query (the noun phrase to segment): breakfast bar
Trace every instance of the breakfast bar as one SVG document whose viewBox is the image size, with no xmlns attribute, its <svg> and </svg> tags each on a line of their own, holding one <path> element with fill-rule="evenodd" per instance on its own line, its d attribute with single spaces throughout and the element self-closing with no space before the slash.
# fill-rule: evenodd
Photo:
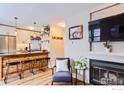
<svg viewBox="0 0 124 93">
<path fill-rule="evenodd" d="M 0 54 L 0 80 L 4 80 L 3 79 L 5 75 L 5 73 L 6 63 L 10 61 L 11 63 L 11 59 L 13 61 L 23 62 L 25 60 L 30 60 L 28 59 L 32 60 L 30 59 L 34 60 L 40 58 L 48 58 L 48 56 L 49 52 L 44 52 L 39 51 L 35 52 L 18 52 L 10 53 Z M 43 65 L 43 66 L 48 67 L 48 62 L 44 62 Z M 11 68 L 12 72 L 14 72 L 14 69 L 16 68 Z"/>
</svg>

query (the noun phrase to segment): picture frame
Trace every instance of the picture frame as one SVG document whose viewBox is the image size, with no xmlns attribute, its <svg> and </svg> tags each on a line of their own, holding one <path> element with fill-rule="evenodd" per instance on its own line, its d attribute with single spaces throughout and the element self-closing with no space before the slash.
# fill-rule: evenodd
<svg viewBox="0 0 124 93">
<path fill-rule="evenodd" d="M 78 39 L 82 39 L 83 37 L 83 25 L 78 25 L 76 26 L 70 27 L 69 30 L 69 39 L 71 40 Z"/>
</svg>

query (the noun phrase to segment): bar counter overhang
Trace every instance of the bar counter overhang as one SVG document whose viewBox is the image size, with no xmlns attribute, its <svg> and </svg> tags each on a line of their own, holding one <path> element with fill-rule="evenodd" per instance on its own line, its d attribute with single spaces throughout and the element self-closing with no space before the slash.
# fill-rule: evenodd
<svg viewBox="0 0 124 93">
<path fill-rule="evenodd" d="M 10 53 L 0 54 L 0 80 L 3 80 L 4 76 L 4 66 L 7 60 L 12 60 L 10 61 L 16 60 L 20 60 L 20 62 L 22 58 L 22 61 L 25 57 L 25 59 L 28 58 L 26 59 L 31 58 L 36 58 L 40 57 L 41 58 L 48 57 L 49 52 L 45 52 L 37 51 L 35 52 L 16 52 Z"/>
</svg>

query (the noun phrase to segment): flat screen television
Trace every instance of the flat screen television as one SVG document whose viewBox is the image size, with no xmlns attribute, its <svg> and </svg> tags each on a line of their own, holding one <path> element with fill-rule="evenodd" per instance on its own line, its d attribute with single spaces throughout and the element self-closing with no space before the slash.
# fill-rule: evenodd
<svg viewBox="0 0 124 93">
<path fill-rule="evenodd" d="M 89 22 L 89 30 L 91 34 L 89 38 L 91 38 L 92 42 L 97 42 L 95 41 L 99 42 L 108 41 L 106 40 L 115 41 L 124 41 L 124 13 L 117 15 L 108 17 L 106 18 L 100 19 L 95 21 Z M 99 27 L 99 31 L 98 29 Z M 96 22 L 97 21 L 99 22 Z"/>
<path fill-rule="evenodd" d="M 124 25 L 116 25 L 110 29 L 110 41 L 124 41 Z"/>
</svg>

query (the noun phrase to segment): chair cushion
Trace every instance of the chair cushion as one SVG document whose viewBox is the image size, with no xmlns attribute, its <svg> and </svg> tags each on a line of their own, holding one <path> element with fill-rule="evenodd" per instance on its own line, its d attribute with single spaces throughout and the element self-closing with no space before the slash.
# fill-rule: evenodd
<svg viewBox="0 0 124 93">
<path fill-rule="evenodd" d="M 56 72 L 61 71 L 69 71 L 68 66 L 68 60 L 66 59 L 61 60 L 57 59 L 56 62 Z"/>
<path fill-rule="evenodd" d="M 52 78 L 52 81 L 55 82 L 64 82 L 71 81 L 72 77 L 70 72 L 66 71 L 58 71 L 60 72 L 55 72 Z"/>
</svg>

